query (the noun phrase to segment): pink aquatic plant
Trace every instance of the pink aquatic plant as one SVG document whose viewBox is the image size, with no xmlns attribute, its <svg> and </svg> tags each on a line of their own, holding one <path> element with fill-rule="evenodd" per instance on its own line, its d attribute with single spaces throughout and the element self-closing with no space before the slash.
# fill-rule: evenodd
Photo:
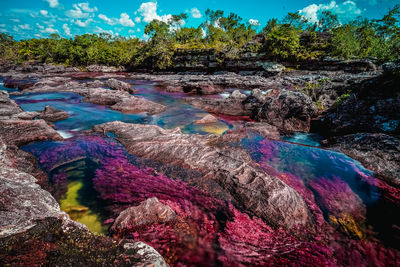
<svg viewBox="0 0 400 267">
<path fill-rule="evenodd" d="M 226 266 L 230 266 L 233 262 L 238 265 L 277 263 L 283 264 L 300 260 L 305 263 L 309 257 L 315 264 L 329 262 L 326 247 L 312 243 L 304 243 L 282 230 L 275 230 L 268 226 L 256 217 L 252 218 L 230 205 L 182 182 L 174 180 L 149 168 L 141 169 L 131 164 L 124 158 L 105 158 L 100 162 L 101 166 L 96 172 L 94 184 L 102 199 L 113 205 L 122 205 L 126 207 L 128 203 L 134 206 L 149 198 L 157 197 L 159 201 L 173 209 L 177 215 L 176 221 L 166 223 L 154 223 L 143 226 L 128 233 L 113 233 L 123 237 L 128 237 L 147 242 L 158 250 L 169 262 L 178 266 L 190 264 L 199 265 L 212 265 L 217 259 Z"/>
</svg>

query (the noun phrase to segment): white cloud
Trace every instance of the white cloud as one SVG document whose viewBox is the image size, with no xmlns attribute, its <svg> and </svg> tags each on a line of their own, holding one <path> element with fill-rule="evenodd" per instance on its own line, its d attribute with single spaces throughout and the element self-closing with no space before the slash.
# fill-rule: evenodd
<svg viewBox="0 0 400 267">
<path fill-rule="evenodd" d="M 120 16 L 119 23 L 124 26 L 129 27 L 134 27 L 135 25 L 136 24 L 132 21 L 127 13 L 122 13 Z"/>
<path fill-rule="evenodd" d="M 141 22 L 141 18 L 139 17 L 135 17 L 135 21 L 136 23 L 140 23 Z"/>
<path fill-rule="evenodd" d="M 67 24 L 63 24 L 63 28 L 64 32 L 67 36 L 72 36 L 71 31 Z"/>
<path fill-rule="evenodd" d="M 89 3 L 81 3 L 77 4 L 73 4 L 73 9 L 71 9 L 65 12 L 65 15 L 71 18 L 79 19 L 80 18 L 87 18 L 92 15 L 89 13 L 93 13 L 98 11 L 97 7 L 91 8 L 89 7 Z"/>
<path fill-rule="evenodd" d="M 139 28 L 138 27 L 137 32 L 140 32 L 142 30 Z"/>
<path fill-rule="evenodd" d="M 58 30 L 57 30 L 53 28 L 49 27 L 43 30 L 40 31 L 43 33 L 50 33 L 50 34 L 54 33 L 58 33 Z"/>
<path fill-rule="evenodd" d="M 138 10 L 138 11 L 141 15 L 143 17 L 143 21 L 147 23 L 148 23 L 156 19 L 157 20 L 158 20 L 166 22 L 172 17 L 171 14 L 160 16 L 157 13 L 157 2 L 145 2 L 144 4 L 143 2 Z"/>
<path fill-rule="evenodd" d="M 77 25 L 80 27 L 87 27 L 90 23 L 91 21 L 92 23 L 93 19 L 89 19 L 91 18 L 88 19 L 85 21 L 84 22 L 80 20 L 76 20 L 75 23 Z"/>
<path fill-rule="evenodd" d="M 191 9 L 190 12 L 192 17 L 195 18 L 201 18 L 202 16 L 202 15 L 198 8 L 195 7 Z"/>
<path fill-rule="evenodd" d="M 358 8 L 356 3 L 352 1 L 348 0 L 342 3 L 338 4 L 337 5 L 336 1 L 332 1 L 328 4 L 312 4 L 306 7 L 299 11 L 299 15 L 300 14 L 309 20 L 309 22 L 314 23 L 318 22 L 321 15 L 323 11 L 330 11 L 338 16 L 339 21 L 343 21 L 345 22 L 355 18 L 362 14 L 363 11 L 359 8 Z"/>
<path fill-rule="evenodd" d="M 97 7 L 91 8 L 89 7 L 89 3 L 87 2 L 83 3 L 81 3 L 77 4 L 78 7 L 85 12 L 90 12 L 88 13 L 96 12 L 98 11 Z"/>
<path fill-rule="evenodd" d="M 1 26 L 3 28 L 7 26 L 4 24 L 0 24 L 0 28 Z"/>
<path fill-rule="evenodd" d="M 36 25 L 39 29 L 44 30 L 42 29 L 46 28 L 38 23 L 36 23 Z"/>
<path fill-rule="evenodd" d="M 10 20 L 16 23 L 19 23 L 20 21 L 20 19 L 12 19 Z"/>
<path fill-rule="evenodd" d="M 24 24 L 22 25 L 18 25 L 19 28 L 25 30 L 30 30 L 31 29 L 29 24 Z"/>
<path fill-rule="evenodd" d="M 255 26 L 259 26 L 260 25 L 259 20 L 253 19 L 249 19 L 249 24 Z"/>
<path fill-rule="evenodd" d="M 100 27 L 96 26 L 95 32 L 98 33 L 107 33 L 111 35 L 115 35 L 114 34 L 112 30 L 105 30 Z"/>
<path fill-rule="evenodd" d="M 45 0 L 49 5 L 51 8 L 55 8 L 59 6 L 59 4 L 58 0 Z"/>
<path fill-rule="evenodd" d="M 40 14 L 44 16 L 47 16 L 48 15 L 48 11 L 46 10 L 40 10 Z"/>
<path fill-rule="evenodd" d="M 115 25 L 117 23 L 116 19 L 109 18 L 105 15 L 101 14 L 99 14 L 98 17 L 105 22 L 110 25 Z"/>
</svg>

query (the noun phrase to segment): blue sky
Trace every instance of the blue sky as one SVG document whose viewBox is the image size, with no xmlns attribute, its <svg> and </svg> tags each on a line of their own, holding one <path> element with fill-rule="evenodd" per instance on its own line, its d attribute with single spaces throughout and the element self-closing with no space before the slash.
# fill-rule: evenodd
<svg viewBox="0 0 400 267">
<path fill-rule="evenodd" d="M 312 21 L 317 21 L 320 13 L 326 9 L 338 14 L 340 20 L 344 22 L 360 16 L 371 18 L 380 18 L 392 7 L 396 4 L 400 4 L 400 0 L 328 0 L 324 1 L 310 0 L 249 0 L 245 1 L 231 0 L 160 0 L 156 1 L 122 0 L 83 0 L 79 1 L 65 0 L 1 0 L 0 23 L 0 32 L 6 32 L 13 35 L 17 39 L 24 39 L 45 37 L 52 33 L 58 33 L 64 37 L 72 37 L 78 34 L 108 32 L 114 35 L 129 36 L 143 38 L 144 25 L 153 19 L 167 20 L 171 14 L 186 12 L 189 17 L 185 26 L 198 26 L 204 19 L 204 13 L 207 8 L 223 10 L 227 13 L 233 12 L 238 14 L 247 21 L 259 25 L 260 30 L 271 17 L 281 18 L 288 12 L 298 12 Z"/>
</svg>

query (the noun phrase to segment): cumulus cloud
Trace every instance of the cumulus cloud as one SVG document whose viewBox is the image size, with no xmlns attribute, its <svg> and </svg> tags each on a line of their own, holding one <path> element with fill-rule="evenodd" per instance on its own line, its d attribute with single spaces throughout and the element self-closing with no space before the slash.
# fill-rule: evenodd
<svg viewBox="0 0 400 267">
<path fill-rule="evenodd" d="M 195 7 L 191 9 L 190 12 L 192 17 L 195 18 L 201 18 L 202 16 L 202 15 L 198 8 Z"/>
<path fill-rule="evenodd" d="M 58 0 L 45 0 L 49 5 L 51 8 L 55 8 L 59 6 L 59 4 Z"/>
<path fill-rule="evenodd" d="M 249 19 L 249 24 L 255 26 L 259 26 L 260 24 L 258 20 L 254 19 Z"/>
<path fill-rule="evenodd" d="M 24 24 L 22 25 L 18 25 L 19 28 L 25 30 L 30 30 L 31 28 L 29 24 Z"/>
<path fill-rule="evenodd" d="M 156 19 L 162 21 L 167 22 L 172 16 L 171 14 L 159 16 L 157 13 L 157 2 L 145 2 L 144 4 L 143 2 L 138 10 L 138 14 L 139 12 L 143 18 L 143 21 L 147 23 L 148 23 Z"/>
<path fill-rule="evenodd" d="M 84 18 L 88 18 L 91 14 L 89 13 L 97 12 L 97 7 L 91 8 L 89 7 L 89 3 L 78 3 L 80 4 L 75 4 L 73 5 L 73 9 L 71 9 L 65 12 L 65 15 L 71 18 L 80 19 Z"/>
<path fill-rule="evenodd" d="M 39 29 L 44 30 L 42 29 L 46 28 L 38 23 L 36 23 L 36 25 Z"/>
<path fill-rule="evenodd" d="M 361 15 L 363 11 L 359 8 L 358 8 L 356 3 L 352 1 L 348 0 L 342 3 L 338 4 L 337 5 L 336 1 L 332 1 L 328 4 L 312 4 L 306 7 L 299 11 L 299 15 L 300 14 L 309 20 L 309 22 L 314 23 L 318 22 L 321 15 L 323 11 L 330 11 L 338 16 L 339 21 L 345 22 L 355 18 Z"/>
<path fill-rule="evenodd" d="M 63 24 L 63 28 L 64 32 L 67 36 L 72 36 L 71 31 L 67 24 Z"/>
<path fill-rule="evenodd" d="M 91 21 L 92 23 L 93 19 L 88 18 L 90 19 L 85 20 L 87 21 L 76 20 L 75 23 L 77 25 L 80 27 L 87 27 L 90 23 Z"/>
<path fill-rule="evenodd" d="M 20 19 L 19 19 L 13 18 L 15 19 L 9 19 L 12 21 L 16 23 L 19 23 L 20 21 Z"/>
<path fill-rule="evenodd" d="M 88 2 L 84 2 L 86 3 L 80 3 L 76 5 L 82 10 L 82 11 L 91 13 L 92 12 L 96 12 L 98 11 L 97 7 L 91 8 L 90 7 Z"/>
<path fill-rule="evenodd" d="M 132 21 L 127 13 L 122 13 L 120 16 L 119 23 L 124 26 L 129 27 L 134 27 L 135 25 L 133 21 Z"/>
<path fill-rule="evenodd" d="M 44 28 L 46 29 L 40 31 L 43 33 L 47 33 L 51 34 L 54 33 L 58 33 L 58 30 L 54 29 L 55 28 L 47 27 L 49 28 Z"/>
<path fill-rule="evenodd" d="M 107 17 L 106 15 L 100 14 L 99 13 L 98 17 L 105 22 L 110 25 L 115 25 L 117 23 L 116 20 L 117 19 L 112 19 Z"/>
<path fill-rule="evenodd" d="M 136 23 L 140 23 L 141 22 L 141 18 L 139 17 L 135 17 L 135 21 Z"/>
<path fill-rule="evenodd" d="M 135 25 L 135 24 L 127 13 L 122 13 L 120 16 L 120 18 L 110 18 L 103 14 L 99 14 L 98 17 L 105 22 L 110 25 L 114 25 L 119 24 L 126 27 L 134 27 Z M 137 21 L 136 19 L 135 21 Z"/>
<path fill-rule="evenodd" d="M 48 15 L 48 11 L 46 10 L 40 10 L 40 14 L 44 16 L 47 16 Z"/>
<path fill-rule="evenodd" d="M 105 30 L 100 27 L 96 26 L 95 32 L 98 33 L 107 33 L 111 35 L 115 35 L 114 34 L 112 30 Z"/>
</svg>

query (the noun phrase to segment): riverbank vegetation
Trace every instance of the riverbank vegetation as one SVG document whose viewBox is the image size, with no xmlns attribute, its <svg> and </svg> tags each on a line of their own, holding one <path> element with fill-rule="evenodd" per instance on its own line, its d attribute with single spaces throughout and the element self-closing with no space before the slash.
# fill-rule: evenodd
<svg viewBox="0 0 400 267">
<path fill-rule="evenodd" d="M 312 23 L 297 13 L 290 13 L 282 20 L 270 19 L 264 28 L 246 22 L 236 14 L 225 15 L 223 11 L 218 11 L 207 10 L 204 22 L 198 28 L 182 26 L 187 18 L 186 14 L 175 15 L 167 22 L 155 20 L 146 25 L 145 32 L 147 40 L 110 35 L 105 33 L 80 35 L 70 39 L 63 38 L 57 34 L 52 34 L 47 38 L 16 41 L 11 35 L 0 33 L 0 56 L 3 61 L 18 63 L 29 61 L 34 61 L 63 64 L 75 66 L 85 66 L 93 64 L 98 64 L 114 66 L 147 67 L 163 69 L 174 66 L 174 55 L 177 51 L 194 50 L 206 50 L 211 51 L 217 55 L 219 60 L 240 58 L 244 54 L 253 53 L 265 59 L 294 62 L 308 60 L 317 60 L 329 57 L 333 57 L 341 59 L 372 59 L 382 62 L 400 59 L 400 6 L 395 6 L 381 19 L 370 20 L 362 18 L 344 24 L 340 23 L 336 15 L 328 11 L 324 12 L 318 23 Z"/>
</svg>

